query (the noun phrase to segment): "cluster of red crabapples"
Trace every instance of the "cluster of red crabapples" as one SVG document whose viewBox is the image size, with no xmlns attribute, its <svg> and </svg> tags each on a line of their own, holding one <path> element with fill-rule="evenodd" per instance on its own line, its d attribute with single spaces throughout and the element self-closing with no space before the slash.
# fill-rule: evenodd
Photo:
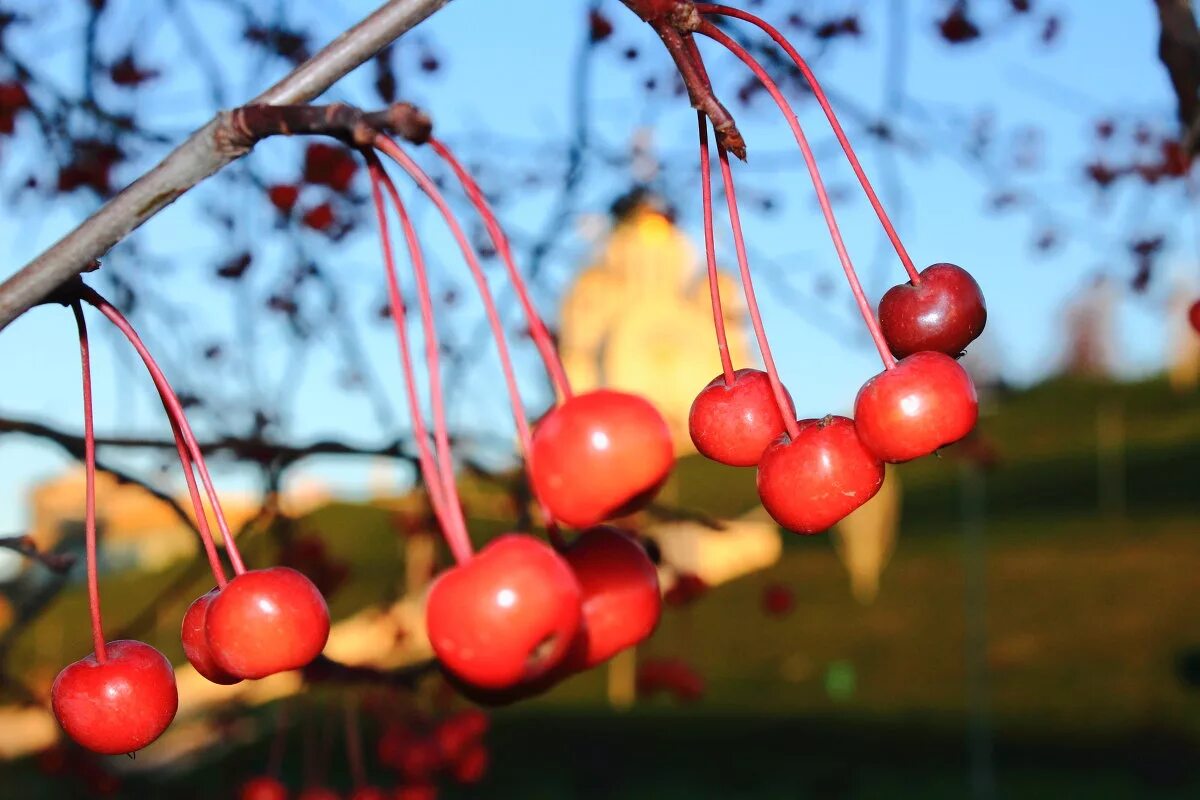
<svg viewBox="0 0 1200 800">
<path fill-rule="evenodd" d="M 477 784 L 486 776 L 490 763 L 490 751 L 484 739 L 490 725 L 488 717 L 479 709 L 464 709 L 433 720 L 390 705 L 376 710 L 382 727 L 373 748 L 364 748 L 356 708 L 347 705 L 345 733 L 346 759 L 354 788 L 345 795 L 330 787 L 322 771 L 328 760 L 318 752 L 306 754 L 304 787 L 293 796 L 281 777 L 285 728 L 278 725 L 266 771 L 241 782 L 237 794 L 238 800 L 286 800 L 294 796 L 298 800 L 351 800 L 436 800 L 439 777 L 466 787 Z M 369 774 L 366 751 L 373 749 L 378 766 L 392 773 L 398 785 L 387 788 Z M 284 720 L 281 707 L 280 723 Z"/>
<path fill-rule="evenodd" d="M 52 709 L 64 731 L 79 744 L 101 754 L 133 753 L 157 739 L 173 720 L 179 703 L 173 666 L 157 649 L 137 640 L 104 641 L 96 559 L 95 442 L 93 425 L 90 354 L 82 301 L 96 308 L 125 335 L 147 367 L 171 424 L 200 535 L 217 587 L 195 601 L 183 617 L 181 639 L 187 658 L 201 675 L 214 683 L 231 684 L 301 667 L 321 653 L 329 633 L 329 615 L 323 596 L 305 576 L 284 566 L 247 571 L 226 521 L 202 453 L 174 391 L 128 320 L 96 291 L 84 286 L 71 304 L 78 327 L 83 381 L 85 460 L 85 525 L 88 593 L 94 652 L 62 669 L 52 686 Z M 198 471 L 235 575 L 227 580 L 210 528 L 193 470 Z"/>
<path fill-rule="evenodd" d="M 886 462 L 898 463 L 924 456 L 966 437 L 977 420 L 977 400 L 972 380 L 955 359 L 983 329 L 987 313 L 979 287 L 967 272 L 951 264 L 936 264 L 918 273 L 867 178 L 826 97 L 803 58 L 777 29 L 745 11 L 701 2 L 694 6 L 701 15 L 724 15 L 753 23 L 783 48 L 806 79 L 911 279 L 883 295 L 877 320 L 865 296 L 845 246 L 809 144 L 792 109 L 770 76 L 745 48 L 703 17 L 695 31 L 715 40 L 746 64 L 779 106 L 799 146 L 841 264 L 886 369 L 863 385 L 854 404 L 854 419 L 830 415 L 820 419 L 796 420 L 792 399 L 779 379 L 756 302 L 741 229 L 728 153 L 718 141 L 718 156 L 742 284 L 765 370 L 733 368 L 727 347 L 716 271 L 707 119 L 699 114 L 700 155 L 706 250 L 715 329 L 724 372 L 700 391 L 691 408 L 689 426 L 694 444 L 704 456 L 726 465 L 757 468 L 757 486 L 764 508 L 785 528 L 803 534 L 822 532 L 873 497 L 883 483 Z M 687 56 L 702 76 L 705 70 L 693 38 L 686 38 Z"/>
<path fill-rule="evenodd" d="M 570 674 L 593 667 L 652 634 L 662 606 L 655 566 L 637 539 L 605 523 L 643 508 L 665 482 L 674 463 L 668 425 L 648 401 L 612 389 L 573 394 L 548 331 L 536 311 L 496 216 L 473 178 L 440 140 L 429 138 L 428 145 L 454 174 L 479 214 L 512 283 L 558 399 L 532 429 L 527 420 L 501 321 L 477 253 L 435 181 L 393 140 L 380 133 L 362 154 L 367 164 L 380 234 L 389 298 L 423 483 L 455 564 L 436 578 L 427 597 L 425 627 L 448 681 L 480 703 L 505 703 L 543 690 Z M 705 18 L 697 28 L 747 64 L 781 108 L 801 150 L 844 271 L 886 369 L 860 389 L 853 418 L 798 419 L 777 374 L 756 302 L 742 235 L 728 154 L 718 141 L 718 153 L 742 284 L 766 371 L 732 368 L 726 344 L 715 262 L 707 120 L 699 116 L 707 261 L 722 372 L 695 400 L 690 419 L 692 437 L 701 454 L 733 466 L 757 466 L 760 497 L 778 523 L 800 533 L 821 532 L 871 498 L 882 484 L 885 464 L 924 456 L 967 435 L 977 421 L 975 387 L 955 358 L 981 332 L 987 315 L 979 288 L 964 270 L 944 263 L 917 273 L 807 64 L 779 32 L 752 14 L 702 2 L 696 11 L 739 18 L 755 24 L 783 47 L 809 82 L 911 279 L 884 295 L 876 321 L 850 261 L 807 140 L 780 89 L 747 51 Z M 506 533 L 474 553 L 457 491 L 440 378 L 438 333 L 421 243 L 399 192 L 379 158 L 381 152 L 407 173 L 443 216 L 477 285 L 494 338 L 531 486 L 550 544 L 523 533 Z M 189 607 L 182 626 L 185 652 L 200 674 L 217 683 L 234 683 L 304 666 L 322 650 L 330 623 L 324 599 L 308 579 L 289 568 L 245 571 L 200 452 L 176 396 L 126 320 L 100 296 L 86 287 L 81 296 L 124 331 L 149 368 L 171 422 L 201 535 L 218 586 Z M 95 653 L 63 670 L 53 688 L 54 711 L 71 738 L 101 753 L 131 752 L 153 741 L 168 726 L 178 705 L 172 669 L 162 654 L 140 642 L 103 642 L 95 568 L 94 448 L 86 336 L 80 304 L 75 302 L 84 365 L 88 570 Z M 432 425 L 427 427 L 419 400 L 401 287 L 389 231 L 388 200 L 407 246 L 423 333 Z M 192 469 L 198 471 L 236 576 L 226 581 Z M 705 72 L 691 35 L 684 40 L 694 69 Z M 559 530 L 560 523 L 582 531 L 569 542 Z"/>
<path fill-rule="evenodd" d="M 426 629 L 446 678 L 466 695 L 484 704 L 506 703 L 540 691 L 571 674 L 592 667 L 651 635 L 662 612 L 656 567 L 635 537 L 602 523 L 634 512 L 648 503 L 667 478 L 673 465 L 673 447 L 667 423 L 653 406 L 638 396 L 607 389 L 574 395 L 548 331 L 532 303 L 506 237 L 480 187 L 444 144 L 432 137 L 427 144 L 455 176 L 480 217 L 521 304 L 531 336 L 545 364 L 559 401 L 532 428 L 527 422 L 502 323 L 477 253 L 435 182 L 390 138 L 379 136 L 374 149 L 365 151 L 379 226 L 389 299 L 423 480 L 435 517 L 457 564 L 436 577 L 426 599 Z M 396 187 L 380 162 L 376 150 L 403 168 L 438 209 L 458 245 L 479 292 L 494 339 L 531 488 L 551 543 L 523 533 L 507 533 L 474 553 L 456 487 L 441 387 L 438 334 L 421 244 Z M 417 394 L 401 290 L 389 230 L 388 200 L 407 245 L 424 339 L 433 430 L 427 428 Z M 560 522 L 582 532 L 569 543 L 559 529 Z"/>
</svg>

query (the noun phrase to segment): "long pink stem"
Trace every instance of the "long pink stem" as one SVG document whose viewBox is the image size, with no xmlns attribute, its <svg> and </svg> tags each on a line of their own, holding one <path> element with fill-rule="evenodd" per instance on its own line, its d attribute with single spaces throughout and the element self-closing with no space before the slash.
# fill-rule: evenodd
<svg viewBox="0 0 1200 800">
<path fill-rule="evenodd" d="M 444 414 L 439 412 L 441 404 L 440 371 L 436 330 L 425 329 L 426 352 L 431 384 L 431 403 L 435 420 L 434 445 L 437 455 L 430 450 L 430 436 L 424 420 L 416 390 L 415 371 L 407 331 L 406 312 L 393 253 L 382 191 L 387 190 L 400 218 L 415 274 L 424 274 L 423 254 L 407 213 L 394 186 L 373 152 L 364 150 L 372 181 L 372 194 L 379 223 L 392 317 L 399 347 L 406 388 L 406 395 L 418 450 L 418 460 L 434 512 L 455 560 L 463 564 L 471 558 L 472 551 L 456 489 L 447 434 L 444 427 Z M 422 301 L 422 319 L 426 318 L 424 283 L 418 278 L 418 294 Z"/>
<path fill-rule="evenodd" d="M 212 536 L 207 517 L 197 486 L 193 472 L 193 466 L 184 440 L 176 423 L 172 419 L 171 426 L 179 457 L 201 540 L 205 553 L 218 588 L 223 588 L 228 582 Z"/>
<path fill-rule="evenodd" d="M 744 48 L 709 22 L 702 23 L 697 32 L 710 37 L 725 47 L 747 65 L 775 101 L 790 126 L 801 151 L 817 195 L 818 201 L 840 261 L 860 311 L 885 367 L 889 369 L 894 368 L 896 364 L 862 287 L 849 255 L 832 209 L 832 205 L 822 179 L 813 153 L 794 112 L 778 87 L 765 70 Z"/>
<path fill-rule="evenodd" d="M 825 114 L 834 133 L 905 269 L 914 285 L 920 283 L 920 275 L 867 176 L 826 95 L 806 61 L 783 34 L 764 20 L 746 11 L 728 6 L 697 2 L 696 9 L 702 14 L 715 14 L 737 18 L 757 26 L 771 38 L 788 54 L 804 77 Z"/>
<path fill-rule="evenodd" d="M 510 244 L 497 217 L 478 184 L 473 177 L 440 139 L 431 138 L 428 143 L 457 176 L 469 199 L 480 215 L 492 241 L 505 267 L 523 310 L 532 337 L 541 355 L 551 379 L 560 395 L 565 399 L 572 397 L 573 393 L 559 354 L 551 336 L 540 315 L 533 304 L 527 283 L 515 263 Z"/>
<path fill-rule="evenodd" d="M 774 397 L 784 421 L 789 438 L 794 439 L 800 434 L 798 424 L 780 379 L 770 348 L 753 286 L 736 197 L 736 193 L 727 150 L 718 143 L 718 155 L 739 268 L 748 310 Z"/>
<path fill-rule="evenodd" d="M 711 180 L 711 161 L 708 134 L 708 121 L 704 112 L 697 112 L 700 149 L 700 164 L 704 234 L 708 280 L 715 333 L 726 386 L 732 386 L 735 380 L 734 370 L 729 350 L 725 326 L 725 317 L 720 293 L 719 280 L 715 250 Z"/>
<path fill-rule="evenodd" d="M 352 697 L 347 700 L 345 708 L 344 725 L 344 736 L 352 780 L 357 789 L 363 788 L 367 781 L 367 775 L 361 737 L 357 700 Z"/>
<path fill-rule="evenodd" d="M 426 173 L 393 140 L 381 135 L 376 141 L 376 146 L 408 173 L 439 210 L 458 245 L 468 266 L 481 298 L 497 349 L 518 437 L 524 457 L 528 461 L 531 450 L 531 436 L 504 331 L 504 327 L 482 267 L 469 240 L 438 187 Z M 556 544 L 561 544 L 556 523 L 547 506 L 537 498 L 549 535 Z"/>
<path fill-rule="evenodd" d="M 95 491 L 95 445 L 89 344 L 86 323 L 80 303 L 76 300 L 71 306 L 77 325 L 79 341 L 82 379 L 84 434 L 85 496 L 85 539 L 87 586 L 91 627 L 96 661 L 102 665 L 107 659 L 105 637 L 104 638 L 98 583 L 96 506 Z"/>
<path fill-rule="evenodd" d="M 202 452 L 190 426 L 182 406 L 162 371 L 131 324 L 120 311 L 91 287 L 83 287 L 82 299 L 94 306 L 120 330 L 141 357 L 158 391 L 173 424 L 177 426 L 198 470 L 224 542 L 235 574 L 240 575 L 245 572 L 245 567 L 233 536 L 229 528 Z"/>
</svg>

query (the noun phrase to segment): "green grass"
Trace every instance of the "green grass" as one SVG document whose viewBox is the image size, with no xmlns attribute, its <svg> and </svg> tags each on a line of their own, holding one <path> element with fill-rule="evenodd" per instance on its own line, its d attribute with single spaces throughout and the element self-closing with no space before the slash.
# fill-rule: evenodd
<svg viewBox="0 0 1200 800">
<path fill-rule="evenodd" d="M 901 541 L 873 606 L 857 605 L 827 537 L 787 537 L 784 559 L 765 572 L 717 588 L 688 608 L 669 610 L 658 632 L 638 655 L 683 657 L 704 677 L 708 688 L 702 702 L 682 707 L 658 697 L 623 715 L 606 708 L 600 671 L 572 679 L 542 698 L 496 714 L 495 766 L 484 793 L 448 796 L 673 798 L 964 797 L 969 785 L 967 730 L 982 719 L 972 711 L 969 629 L 985 629 L 987 725 L 995 744 L 997 779 L 1002 797 L 1200 797 L 1194 769 L 1200 764 L 1200 694 L 1178 679 L 1179 654 L 1200 646 L 1200 401 L 1171 393 L 1161 381 L 1122 385 L 1061 381 L 1015 395 L 992 408 L 979 425 L 1000 459 L 983 477 L 986 515 L 981 546 L 968 551 L 962 519 L 962 466 L 954 451 L 899 468 L 904 491 Z M 353 579 L 331 599 L 335 617 L 391 599 L 402 576 L 402 556 L 385 510 L 338 504 L 319 511 L 301 525 L 323 537 L 334 555 L 353 564 Z M 38 625 L 18 639 L 9 660 L 17 674 L 46 676 L 88 648 L 83 595 L 77 587 L 59 596 Z M 720 516 L 744 513 L 756 506 L 753 473 L 686 459 L 663 494 L 671 503 Z M 1126 492 L 1123 514 L 1098 490 L 1097 412 L 1118 407 L 1124 412 Z M 178 575 L 176 568 L 161 573 L 108 576 L 104 607 L 114 629 L 139 613 L 152 595 Z M 176 602 L 164 604 L 146 637 L 178 660 L 177 626 L 183 604 L 208 586 L 200 578 Z M 146 785 L 133 796 L 212 797 L 217 779 L 193 772 L 181 783 Z M 796 609 L 785 618 L 768 618 L 761 609 L 762 591 L 770 584 L 785 584 L 795 592 Z M 984 563 L 984 614 L 968 617 L 966 601 L 969 563 Z M 227 756 L 230 774 L 262 755 L 253 746 Z M 477 520 L 471 529 L 481 540 L 502 530 L 502 520 Z M 473 497 L 495 492 L 494 488 L 470 481 Z M 258 557 L 270 558 L 272 546 L 264 538 Z M 30 773 L 10 771 L 13 782 Z"/>
</svg>

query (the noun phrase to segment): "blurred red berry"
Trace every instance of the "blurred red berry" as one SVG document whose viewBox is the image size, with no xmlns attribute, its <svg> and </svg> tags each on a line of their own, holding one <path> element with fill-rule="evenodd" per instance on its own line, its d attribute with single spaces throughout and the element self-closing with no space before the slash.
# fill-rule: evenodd
<svg viewBox="0 0 1200 800">
<path fill-rule="evenodd" d="M 316 142 L 308 145 L 305 153 L 304 180 L 311 184 L 326 186 L 340 193 L 348 190 L 358 169 L 357 164 L 349 151 L 342 147 Z"/>
<path fill-rule="evenodd" d="M 268 198 L 272 205 L 281 213 L 285 215 L 290 215 L 298 201 L 299 193 L 299 187 L 291 184 L 276 184 L 268 187 Z"/>
<path fill-rule="evenodd" d="M 481 744 L 476 744 L 466 751 L 451 767 L 451 775 L 457 783 L 470 785 L 479 783 L 485 776 L 489 765 L 489 753 L 486 747 Z"/>
<path fill-rule="evenodd" d="M 331 204 L 326 201 L 306 211 L 301 218 L 302 223 L 306 226 L 312 229 L 323 232 L 327 232 L 333 227 L 335 220 L 335 213 Z"/>
<path fill-rule="evenodd" d="M 773 616 L 785 616 L 793 610 L 795 604 L 794 595 L 791 589 L 780 584 L 770 584 L 763 590 L 762 603 L 763 609 L 766 614 Z"/>
<path fill-rule="evenodd" d="M 669 605 L 684 605 L 692 602 L 705 594 L 709 587 L 699 576 L 689 573 L 679 573 L 672 587 L 666 591 L 663 599 Z"/>
</svg>

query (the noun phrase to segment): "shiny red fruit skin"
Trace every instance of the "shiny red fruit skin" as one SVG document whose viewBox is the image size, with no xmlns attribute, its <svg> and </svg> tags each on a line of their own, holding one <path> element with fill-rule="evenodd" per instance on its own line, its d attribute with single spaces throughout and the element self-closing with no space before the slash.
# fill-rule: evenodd
<svg viewBox="0 0 1200 800">
<path fill-rule="evenodd" d="M 187 659 L 199 674 L 211 682 L 221 685 L 233 685 L 239 683 L 242 679 L 225 671 L 215 662 L 208 644 L 206 626 L 208 609 L 218 592 L 216 588 L 193 601 L 184 615 L 181 628 L 181 641 Z"/>
<path fill-rule="evenodd" d="M 765 450 L 758 467 L 757 486 L 761 502 L 773 519 L 786 529 L 801 534 L 815 534 L 827 529 L 873 497 L 882 485 L 885 471 L 883 463 L 865 447 L 856 430 L 856 421 L 840 416 L 828 416 L 820 420 L 810 419 L 798 421 L 799 430 L 794 440 L 782 435 Z"/>
<path fill-rule="evenodd" d="M 62 670 L 54 681 L 51 694 L 53 711 L 64 731 L 81 746 L 98 753 L 112 755 L 132 753 L 148 745 L 162 734 L 174 718 L 179 703 L 173 668 L 169 661 L 156 649 L 140 641 L 118 640 L 106 644 L 106 662 L 100 665 L 93 654 L 71 664 Z"/>
<path fill-rule="evenodd" d="M 580 626 L 582 591 L 569 565 L 546 543 L 525 534 L 506 534 L 492 541 L 470 560 L 441 574 L 430 588 L 425 615 L 431 643 L 444 668 L 464 683 L 486 690 L 505 690 L 544 675 L 564 658 Z"/>
<path fill-rule="evenodd" d="M 243 783 L 238 796 L 240 800 L 287 800 L 288 794 L 286 786 L 278 780 L 269 776 L 258 776 Z"/>
<path fill-rule="evenodd" d="M 1188 314 L 1189 321 L 1193 329 L 1200 335 L 1200 299 L 1198 299 L 1190 306 Z"/>
<path fill-rule="evenodd" d="M 582 609 L 583 621 L 567 663 L 574 670 L 588 669 L 607 660 L 617 653 L 646 639 L 653 633 L 661 616 L 662 603 L 656 568 L 640 544 L 632 537 L 614 528 L 604 526 L 586 530 L 563 554 L 574 572 L 583 593 Z"/>
<path fill-rule="evenodd" d="M 572 397 L 546 415 L 533 430 L 529 469 L 534 490 L 558 520 L 577 528 L 590 527 L 610 518 L 632 513 L 648 503 L 668 477 L 674 461 L 673 445 L 668 425 L 652 404 L 638 396 L 605 388 Z"/>
<path fill-rule="evenodd" d="M 287 567 L 275 567 L 267 569 L 248 571 L 230 581 L 209 606 L 206 625 L 208 643 L 214 660 L 219 667 L 231 675 L 253 679 L 306 666 L 321 652 L 328 638 L 330 622 L 325 600 L 310 580 L 300 573 Z"/>
<path fill-rule="evenodd" d="M 871 378 L 859 391 L 855 404 L 855 419 L 859 435 L 865 445 L 879 458 L 889 463 L 900 463 L 931 454 L 939 448 L 957 442 L 971 432 L 978 418 L 978 403 L 974 385 L 965 369 L 951 357 L 937 352 L 920 352 L 902 359 L 895 367 Z"/>
<path fill-rule="evenodd" d="M 726 385 L 724 375 L 717 376 L 698 394 L 691 407 L 689 415 L 689 430 L 693 443 L 702 455 L 718 463 L 740 467 L 755 466 L 766 447 L 785 430 L 785 418 L 780 412 L 767 373 L 756 369 L 740 369 L 735 372 L 733 385 Z M 794 415 L 794 406 L 788 394 L 789 413 Z"/>
<path fill-rule="evenodd" d="M 899 359 L 923 351 L 936 351 L 956 358 L 983 331 L 988 316 L 981 288 L 967 271 L 953 264 L 939 262 L 920 272 L 920 282 L 915 286 L 910 282 L 895 286 L 886 292 L 879 305 L 880 324 L 885 338 L 893 354 Z"/>
</svg>

